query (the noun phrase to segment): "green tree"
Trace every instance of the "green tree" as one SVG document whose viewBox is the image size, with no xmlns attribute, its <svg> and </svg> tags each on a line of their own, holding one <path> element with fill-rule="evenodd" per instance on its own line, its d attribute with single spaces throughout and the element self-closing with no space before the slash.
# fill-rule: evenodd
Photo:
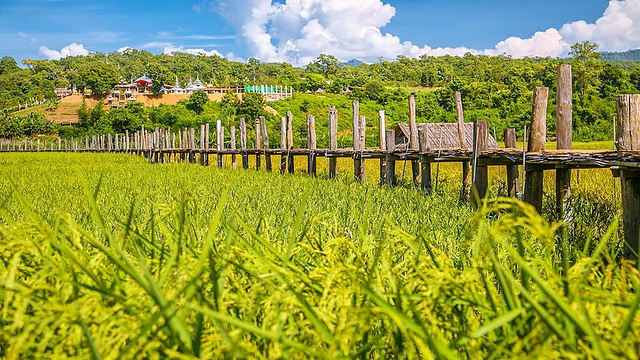
<svg viewBox="0 0 640 360">
<path fill-rule="evenodd" d="M 105 63 L 97 62 L 86 66 L 80 71 L 79 84 L 80 89 L 91 89 L 94 94 L 101 96 L 105 95 L 111 92 L 111 90 L 118 82 L 118 78 L 116 70 L 113 66 Z"/>
<path fill-rule="evenodd" d="M 577 85 L 580 91 L 580 99 L 583 100 L 589 89 L 597 85 L 593 83 L 597 76 L 597 70 L 595 65 L 595 61 L 601 58 L 601 54 L 597 52 L 598 44 L 587 41 L 572 44 L 569 54 L 573 59 L 573 70 L 577 79 Z"/>
<path fill-rule="evenodd" d="M 204 109 L 205 104 L 209 101 L 208 95 L 202 90 L 196 90 L 190 96 L 186 104 L 187 109 L 194 111 L 198 115 L 200 115 Z"/>
<path fill-rule="evenodd" d="M 252 120 L 257 118 L 262 115 L 265 115 L 264 106 L 265 108 L 265 102 L 264 98 L 261 94 L 257 93 L 244 93 L 242 98 L 242 102 L 238 106 L 237 112 L 237 116 Z M 246 122 L 251 123 L 251 120 Z"/>
<path fill-rule="evenodd" d="M 327 80 L 323 75 L 314 73 L 308 73 L 305 78 L 303 85 L 303 89 L 309 91 L 314 92 L 321 88 L 323 89 L 327 87 Z"/>
</svg>

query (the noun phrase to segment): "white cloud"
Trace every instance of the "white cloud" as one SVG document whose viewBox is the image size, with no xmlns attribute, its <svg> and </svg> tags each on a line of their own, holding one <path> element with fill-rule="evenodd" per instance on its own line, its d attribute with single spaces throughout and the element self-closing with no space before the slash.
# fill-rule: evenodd
<svg viewBox="0 0 640 360">
<path fill-rule="evenodd" d="M 484 53 L 490 55 L 495 55 L 506 54 L 517 58 L 538 56 L 543 57 L 559 57 L 565 52 L 569 45 L 563 39 L 559 32 L 555 29 L 551 28 L 543 32 L 536 32 L 531 38 L 523 39 L 516 37 L 511 37 L 503 41 L 499 42 L 493 50 L 485 50 Z"/>
<path fill-rule="evenodd" d="M 540 56 L 556 57 L 566 55 L 572 43 L 587 40 L 598 43 L 601 50 L 617 51 L 640 47 L 640 0 L 611 0 L 602 17 L 592 24 L 582 21 L 565 24 L 559 29 L 552 28 L 537 32 L 529 38 L 510 37 L 500 42 L 492 49 L 477 50 L 464 47 L 432 48 L 426 45 L 419 46 L 388 33 L 383 33 L 382 28 L 389 23 L 395 14 L 395 7 L 378 0 L 286 0 L 282 3 L 274 0 L 211 0 L 212 8 L 224 17 L 248 46 L 251 55 L 263 61 L 285 61 L 304 66 L 322 53 L 331 54 L 342 60 L 355 58 L 366 61 L 373 61 L 380 57 L 392 59 L 400 55 L 415 57 L 425 54 L 434 56 L 451 55 L 462 55 L 466 53 L 494 55 L 505 54 L 515 57 Z"/>
<path fill-rule="evenodd" d="M 597 20 L 594 24 L 590 24 L 583 21 L 579 21 L 564 25 L 560 30 L 560 34 L 564 37 L 569 44 L 581 41 L 588 40 L 599 44 L 601 50 L 614 51 L 621 51 L 631 49 L 640 48 L 640 0 L 623 0 L 625 1 L 611 0 L 602 17 Z"/>
<path fill-rule="evenodd" d="M 128 50 L 132 49 L 132 48 L 128 46 L 126 46 L 119 48 L 116 52 L 123 53 Z"/>
<path fill-rule="evenodd" d="M 38 41 L 37 37 L 33 36 L 29 36 L 29 35 L 23 32 L 19 32 L 17 35 L 21 38 L 24 39 L 28 39 L 30 43 L 30 44 L 34 44 L 38 42 Z"/>
<path fill-rule="evenodd" d="M 41 46 L 39 49 L 40 53 L 49 59 L 58 60 L 64 57 L 71 56 L 77 56 L 81 55 L 85 56 L 89 54 L 89 50 L 85 49 L 83 44 L 72 43 L 62 48 L 60 51 L 50 49 L 45 46 Z"/>
<path fill-rule="evenodd" d="M 182 46 L 175 46 L 171 44 L 166 44 L 168 45 L 164 46 L 163 53 L 169 55 L 175 52 L 188 53 L 187 54 L 212 56 L 216 55 L 222 57 L 224 56 L 216 50 L 212 50 L 208 51 L 201 48 L 185 48 Z"/>
</svg>

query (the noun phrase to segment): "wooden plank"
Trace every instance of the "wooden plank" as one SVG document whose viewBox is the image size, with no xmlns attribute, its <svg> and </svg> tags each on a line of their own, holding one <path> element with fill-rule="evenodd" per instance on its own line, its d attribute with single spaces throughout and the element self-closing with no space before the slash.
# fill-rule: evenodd
<svg viewBox="0 0 640 360">
<path fill-rule="evenodd" d="M 338 114 L 335 106 L 330 106 L 329 111 L 329 150 L 337 150 L 337 141 L 338 119 Z M 334 156 L 329 159 L 329 164 L 328 175 L 330 179 L 335 179 L 337 172 L 337 160 Z"/>
<path fill-rule="evenodd" d="M 427 156 L 421 154 L 420 158 L 421 170 L 421 189 L 431 195 L 432 189 L 432 180 L 431 161 L 429 161 Z M 419 144 L 421 153 L 426 153 L 430 149 L 430 145 L 426 127 L 420 127 L 418 131 L 419 133 Z"/>
<path fill-rule="evenodd" d="M 532 111 L 532 120 L 530 134 L 528 144 L 528 152 L 541 152 L 545 149 L 546 143 L 546 120 L 548 97 L 548 87 L 536 87 L 533 98 Z M 544 172 L 537 170 L 526 170 L 524 201 L 534 206 L 540 214 L 542 211 L 543 183 L 544 177 Z"/>
<path fill-rule="evenodd" d="M 507 195 L 510 197 L 516 197 L 519 193 L 520 185 L 519 173 L 517 165 L 506 165 L 507 181 Z M 514 128 L 504 129 L 504 136 L 505 148 L 511 149 L 516 148 L 516 132 Z"/>
<path fill-rule="evenodd" d="M 460 91 L 456 91 L 454 94 L 457 119 L 457 131 L 461 150 L 466 148 L 464 137 L 463 125 L 464 123 L 463 106 Z"/>
<path fill-rule="evenodd" d="M 248 161 L 247 146 L 247 142 L 246 123 L 245 118 L 241 118 L 240 121 L 240 142 L 242 154 L 241 156 L 242 158 L 242 165 L 243 169 L 248 169 Z"/>
<path fill-rule="evenodd" d="M 293 116 L 291 111 L 287 111 L 286 115 L 287 117 L 287 148 L 290 152 L 294 148 L 293 135 Z M 295 161 L 293 153 L 289 153 L 288 158 L 288 173 L 293 174 L 295 170 Z"/>
<path fill-rule="evenodd" d="M 409 128 L 410 132 L 409 143 L 409 149 L 413 151 L 419 151 L 419 138 L 416 116 L 415 94 L 410 94 L 408 99 L 409 105 Z M 412 173 L 412 177 L 414 184 L 418 184 L 420 181 L 420 165 L 418 161 L 412 160 L 411 163 Z"/>
<path fill-rule="evenodd" d="M 317 176 L 316 160 L 316 156 L 315 150 L 317 150 L 316 134 L 315 125 L 315 118 L 311 115 L 307 115 L 307 149 L 311 150 L 308 156 L 308 162 L 307 166 L 308 174 L 312 176 Z"/>
<path fill-rule="evenodd" d="M 269 144 L 269 139 L 266 124 L 266 120 L 264 116 L 260 116 L 259 119 L 262 138 L 263 144 L 263 148 L 264 150 L 268 150 L 270 149 Z M 265 163 L 266 171 L 271 172 L 272 170 L 272 165 L 271 156 L 269 152 L 265 152 Z"/>
</svg>

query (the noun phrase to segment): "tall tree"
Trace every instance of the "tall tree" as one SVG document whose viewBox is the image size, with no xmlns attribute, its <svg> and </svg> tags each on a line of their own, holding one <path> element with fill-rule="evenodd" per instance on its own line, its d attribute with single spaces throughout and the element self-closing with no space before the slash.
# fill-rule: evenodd
<svg viewBox="0 0 640 360">
<path fill-rule="evenodd" d="M 576 75 L 580 92 L 580 99 L 584 100 L 585 95 L 590 88 L 595 86 L 594 81 L 597 75 L 596 70 L 595 61 L 603 56 L 597 51 L 598 47 L 598 44 L 587 41 L 572 44 L 569 54 L 573 59 L 574 72 Z"/>
<path fill-rule="evenodd" d="M 93 93 L 101 96 L 109 93 L 114 86 L 118 83 L 118 78 L 116 70 L 113 66 L 102 62 L 94 62 L 87 65 L 80 71 L 79 85 L 80 89 L 91 89 Z"/>
<path fill-rule="evenodd" d="M 201 114 L 204 109 L 205 104 L 209 101 L 208 95 L 202 90 L 196 90 L 190 96 L 186 104 L 187 109 L 194 111 L 197 115 Z"/>
</svg>

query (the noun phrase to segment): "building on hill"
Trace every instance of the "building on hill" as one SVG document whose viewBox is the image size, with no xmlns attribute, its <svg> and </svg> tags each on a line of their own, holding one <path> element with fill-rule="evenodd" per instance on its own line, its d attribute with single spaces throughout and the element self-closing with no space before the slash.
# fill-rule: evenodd
<svg viewBox="0 0 640 360">
<path fill-rule="evenodd" d="M 138 93 L 145 93 L 150 92 L 152 84 L 153 84 L 153 80 L 145 75 L 133 81 L 133 84 L 136 84 Z"/>
<path fill-rule="evenodd" d="M 244 86 L 243 91 L 246 93 L 261 93 L 267 102 L 281 100 L 288 98 L 293 96 L 293 87 L 288 86 L 268 85 L 253 85 L 249 86 Z"/>
<path fill-rule="evenodd" d="M 426 128 L 430 146 L 433 149 L 461 149 L 458 133 L 458 123 L 420 123 L 417 128 Z M 395 130 L 396 146 L 397 149 L 406 149 L 409 145 L 410 131 L 409 124 L 398 124 Z M 462 129 L 466 149 L 471 149 L 473 142 L 473 123 L 464 123 Z M 500 148 L 497 142 L 490 134 L 488 146 L 490 148 Z"/>
</svg>

